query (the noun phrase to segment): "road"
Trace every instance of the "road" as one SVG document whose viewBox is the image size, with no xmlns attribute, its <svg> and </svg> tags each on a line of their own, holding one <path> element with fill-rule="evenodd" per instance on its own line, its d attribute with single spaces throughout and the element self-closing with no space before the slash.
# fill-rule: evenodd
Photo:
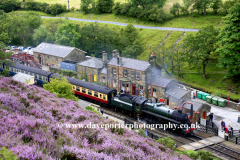
<svg viewBox="0 0 240 160">
<path fill-rule="evenodd" d="M 181 31 L 194 32 L 198 32 L 199 29 L 195 29 L 181 28 L 176 28 L 164 27 L 160 27 L 146 26 L 138 25 L 134 25 L 135 28 L 139 28 L 152 29 L 162 30 L 177 31 Z M 81 19 L 74 18 L 62 17 L 53 17 L 41 16 L 41 18 L 58 18 L 72 20 L 78 21 L 89 22 L 105 23 L 112 24 L 122 26 L 126 26 L 129 24 L 125 23 L 114 22 L 108 21 L 93 20 Z"/>
</svg>

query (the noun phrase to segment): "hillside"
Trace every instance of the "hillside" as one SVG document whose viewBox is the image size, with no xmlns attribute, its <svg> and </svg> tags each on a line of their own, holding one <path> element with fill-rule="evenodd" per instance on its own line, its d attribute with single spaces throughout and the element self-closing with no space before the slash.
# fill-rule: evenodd
<svg viewBox="0 0 240 160">
<path fill-rule="evenodd" d="M 0 129 L 0 148 L 4 146 L 16 153 L 20 159 L 26 159 L 30 160 L 41 159 L 45 160 L 49 159 L 87 159 L 91 160 L 96 159 L 116 159 L 147 159 L 145 160 L 154 159 L 189 159 L 188 157 L 178 154 L 149 138 L 145 138 L 128 129 L 119 130 L 100 128 L 85 128 L 87 127 L 70 129 L 65 127 L 58 127 L 59 124 L 63 126 L 66 124 L 82 124 L 85 126 L 91 123 L 100 125 L 103 124 L 114 124 L 112 120 L 105 119 L 98 115 L 90 111 L 86 111 L 80 108 L 76 102 L 61 98 L 57 98 L 54 94 L 32 85 L 28 85 L 14 81 L 10 78 L 0 77 L 0 125 L 2 126 Z"/>
</svg>

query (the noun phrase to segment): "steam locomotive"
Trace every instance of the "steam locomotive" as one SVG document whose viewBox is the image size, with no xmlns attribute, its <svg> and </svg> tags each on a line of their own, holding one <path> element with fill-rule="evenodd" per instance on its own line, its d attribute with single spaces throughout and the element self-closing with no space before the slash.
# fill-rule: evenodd
<svg viewBox="0 0 240 160">
<path fill-rule="evenodd" d="M 183 114 L 181 110 L 176 111 L 165 107 L 163 103 L 155 103 L 145 98 L 141 97 L 124 94 L 117 95 L 117 90 L 109 88 L 105 86 L 98 85 L 90 83 L 80 80 L 68 77 L 65 78 L 72 84 L 72 89 L 76 95 L 83 99 L 87 99 L 97 104 L 113 108 L 113 109 L 122 111 L 130 114 L 136 119 L 138 118 L 146 121 L 149 123 L 160 123 L 162 124 L 169 123 L 177 125 L 177 130 L 185 134 L 191 134 L 193 129 L 191 129 L 191 124 L 187 114 Z M 58 74 L 31 67 L 17 63 L 13 63 L 7 64 L 2 63 L 0 66 L 0 70 L 2 73 L 3 69 L 8 69 L 11 77 L 19 72 L 30 75 L 34 77 L 37 84 L 43 84 L 45 80 L 46 82 L 50 82 L 53 77 L 60 77 L 60 75 Z M 179 126 L 184 124 L 188 127 L 181 127 Z"/>
</svg>

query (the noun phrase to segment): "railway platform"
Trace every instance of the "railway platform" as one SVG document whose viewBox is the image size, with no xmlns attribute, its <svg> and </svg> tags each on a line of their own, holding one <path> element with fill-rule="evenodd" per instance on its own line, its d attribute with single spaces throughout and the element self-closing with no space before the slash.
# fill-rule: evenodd
<svg viewBox="0 0 240 160">
<path fill-rule="evenodd" d="M 200 136 L 204 138 L 208 138 L 214 136 L 213 134 L 208 133 L 196 130 L 195 130 L 192 132 L 196 135 Z"/>
<path fill-rule="evenodd" d="M 220 137 L 216 136 L 212 136 L 214 137 L 210 137 L 196 142 L 194 142 L 184 145 L 181 146 L 180 149 L 185 150 L 197 150 L 211 145 L 219 143 L 224 141 L 224 139 Z"/>
</svg>

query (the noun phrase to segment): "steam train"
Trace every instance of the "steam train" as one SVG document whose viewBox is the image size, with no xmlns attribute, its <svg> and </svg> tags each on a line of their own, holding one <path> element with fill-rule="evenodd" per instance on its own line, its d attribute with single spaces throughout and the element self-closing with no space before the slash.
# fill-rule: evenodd
<svg viewBox="0 0 240 160">
<path fill-rule="evenodd" d="M 122 111 L 129 114 L 136 119 L 138 118 L 146 121 L 152 124 L 152 123 L 169 124 L 169 123 L 177 125 L 177 130 L 186 135 L 192 133 L 193 128 L 191 128 L 191 124 L 187 114 L 183 114 L 181 110 L 176 111 L 165 107 L 163 103 L 155 103 L 145 98 L 141 97 L 124 94 L 117 95 L 117 90 L 109 88 L 105 86 L 98 85 L 90 83 L 80 80 L 68 77 L 65 78 L 72 84 L 72 89 L 76 95 L 83 99 L 87 99 L 97 104 L 109 107 L 113 109 Z M 46 82 L 50 82 L 53 77 L 60 77 L 60 75 L 58 74 L 31 67 L 17 63 L 13 63 L 7 64 L 2 63 L 0 66 L 0 71 L 3 72 L 3 69 L 8 69 L 11 77 L 19 72 L 33 76 L 37 84 L 43 84 L 45 80 Z M 180 127 L 185 124 L 188 127 Z"/>
</svg>

